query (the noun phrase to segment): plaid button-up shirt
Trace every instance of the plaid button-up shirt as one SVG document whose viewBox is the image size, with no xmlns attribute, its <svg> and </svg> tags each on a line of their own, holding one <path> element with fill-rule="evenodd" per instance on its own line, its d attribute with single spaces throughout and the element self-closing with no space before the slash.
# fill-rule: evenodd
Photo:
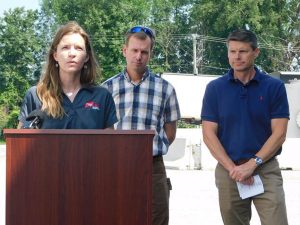
<svg viewBox="0 0 300 225">
<path fill-rule="evenodd" d="M 166 134 L 163 128 L 164 124 L 170 122 L 180 119 L 180 112 L 175 90 L 172 85 L 165 80 L 147 70 L 139 84 L 132 83 L 125 71 L 105 81 L 102 85 L 108 89 L 111 93 L 115 102 L 117 114 L 119 120 L 115 125 L 115 129 L 132 130 L 146 130 L 148 129 L 155 130 L 155 135 L 153 141 L 153 156 L 166 154 L 168 150 L 169 144 Z"/>
</svg>

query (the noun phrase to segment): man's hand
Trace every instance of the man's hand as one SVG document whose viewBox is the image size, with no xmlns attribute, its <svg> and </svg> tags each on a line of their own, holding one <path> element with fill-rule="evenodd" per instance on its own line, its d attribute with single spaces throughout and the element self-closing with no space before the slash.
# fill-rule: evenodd
<svg viewBox="0 0 300 225">
<path fill-rule="evenodd" d="M 254 160 L 250 159 L 249 161 L 243 164 L 235 166 L 232 170 L 229 171 L 229 176 L 234 180 L 243 183 L 243 184 L 252 185 L 254 181 L 253 174 L 253 173 L 257 166 Z"/>
</svg>

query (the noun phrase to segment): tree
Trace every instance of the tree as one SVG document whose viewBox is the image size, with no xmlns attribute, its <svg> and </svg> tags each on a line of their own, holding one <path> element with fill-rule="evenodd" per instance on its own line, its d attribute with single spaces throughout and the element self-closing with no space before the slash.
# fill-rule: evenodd
<svg viewBox="0 0 300 225">
<path fill-rule="evenodd" d="M 196 2 L 193 6 L 191 17 L 193 26 L 196 33 L 200 33 L 206 37 L 220 37 L 224 39 L 209 38 L 205 44 L 205 59 L 202 63 L 208 67 L 207 73 L 215 73 L 215 70 L 208 69 L 209 67 L 228 68 L 227 57 L 227 52 L 225 44 L 225 39 L 232 30 L 239 28 L 245 28 L 247 27 L 256 33 L 260 42 L 261 52 L 260 56 L 257 61 L 258 65 L 267 72 L 271 72 L 275 70 L 282 70 L 287 68 L 289 63 L 285 61 L 284 56 L 287 49 L 288 35 L 287 30 L 289 26 L 289 12 L 292 2 L 297 2 L 294 0 L 289 1 L 281 0 L 274 1 L 262 0 L 246 0 L 242 1 L 224 0 L 217 1 L 207 0 L 201 0 Z"/>
<path fill-rule="evenodd" d="M 0 19 L 0 99 L 1 111 L 2 115 L 0 123 L 7 128 L 7 123 L 5 122 L 12 121 L 9 126 L 15 126 L 17 122 L 15 110 L 18 110 L 24 95 L 29 86 L 35 81 L 33 76 L 34 72 L 40 67 L 40 62 L 39 53 L 42 47 L 41 40 L 38 39 L 36 35 L 37 31 L 36 28 L 38 16 L 38 12 L 31 10 L 26 11 L 24 8 L 16 8 L 4 13 L 4 17 Z M 10 117 L 14 114 L 14 118 Z"/>
<path fill-rule="evenodd" d="M 192 57 L 193 57 L 192 51 L 187 51 L 186 46 L 191 46 L 192 50 L 192 42 L 191 35 L 185 35 L 191 33 L 189 26 L 189 15 L 191 7 L 191 1 L 185 0 L 153 0 L 151 3 L 151 7 L 150 22 L 151 26 L 157 30 L 157 43 L 155 53 L 152 62 L 155 69 L 160 72 L 173 71 L 185 73 L 192 72 L 192 68 L 191 62 L 193 61 Z"/>
<path fill-rule="evenodd" d="M 298 1 L 290 1 L 288 12 L 289 12 L 289 23 L 287 27 L 288 37 L 287 52 L 286 56 L 287 60 L 291 62 L 290 65 L 290 70 L 292 71 L 296 71 L 300 72 L 300 20 L 300 2 Z"/>
<path fill-rule="evenodd" d="M 43 0 L 42 5 L 42 10 L 48 15 L 52 15 L 57 25 L 66 23 L 67 21 L 74 20 L 78 22 L 89 34 L 92 38 L 92 43 L 100 64 L 103 69 L 103 76 L 102 81 L 122 70 L 124 66 L 124 60 L 121 51 L 123 43 L 123 37 L 129 27 L 138 24 L 144 24 L 149 14 L 145 13 L 148 6 L 147 2 L 139 0 L 109 0 L 111 1 L 99 0 L 90 1 L 84 0 Z"/>
<path fill-rule="evenodd" d="M 192 42 L 189 38 L 178 36 L 175 34 L 185 33 L 189 30 L 188 26 L 189 10 L 191 6 L 190 0 L 152 0 L 148 1 L 138 0 L 110 0 L 112 1 L 96 0 L 91 2 L 84 0 L 44 0 L 42 4 L 42 8 L 48 15 L 52 14 L 57 24 L 61 24 L 71 20 L 75 20 L 85 28 L 92 37 L 93 45 L 104 72 L 104 79 L 114 75 L 124 68 L 125 63 L 121 51 L 124 40 L 123 37 L 127 30 L 134 25 L 141 25 L 150 27 L 157 31 L 157 45 L 155 46 L 153 59 L 150 63 L 154 72 L 162 72 L 175 70 L 184 72 L 188 70 L 182 66 L 191 61 L 192 54 L 187 54 L 187 52 L 182 50 L 181 45 L 184 42 Z"/>
</svg>

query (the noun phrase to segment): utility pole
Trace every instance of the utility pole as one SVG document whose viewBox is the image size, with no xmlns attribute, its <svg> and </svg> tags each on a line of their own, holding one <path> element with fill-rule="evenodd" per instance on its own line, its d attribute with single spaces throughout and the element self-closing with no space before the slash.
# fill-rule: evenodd
<svg viewBox="0 0 300 225">
<path fill-rule="evenodd" d="M 197 60 L 197 36 L 199 35 L 195 34 L 192 34 L 193 44 L 193 73 L 194 75 L 198 75 Z"/>
<path fill-rule="evenodd" d="M 198 57 L 197 56 L 198 73 L 202 74 L 203 72 L 203 66 L 204 50 L 204 42 L 203 38 L 201 38 L 198 40 L 198 44 L 199 43 L 197 47 Z"/>
</svg>

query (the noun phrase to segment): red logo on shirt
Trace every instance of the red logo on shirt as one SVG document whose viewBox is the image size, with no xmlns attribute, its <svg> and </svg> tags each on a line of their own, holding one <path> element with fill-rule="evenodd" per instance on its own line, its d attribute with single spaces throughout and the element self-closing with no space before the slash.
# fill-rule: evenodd
<svg viewBox="0 0 300 225">
<path fill-rule="evenodd" d="M 89 101 L 85 103 L 84 108 L 89 108 L 99 110 L 100 106 L 100 105 L 92 101 Z"/>
</svg>

